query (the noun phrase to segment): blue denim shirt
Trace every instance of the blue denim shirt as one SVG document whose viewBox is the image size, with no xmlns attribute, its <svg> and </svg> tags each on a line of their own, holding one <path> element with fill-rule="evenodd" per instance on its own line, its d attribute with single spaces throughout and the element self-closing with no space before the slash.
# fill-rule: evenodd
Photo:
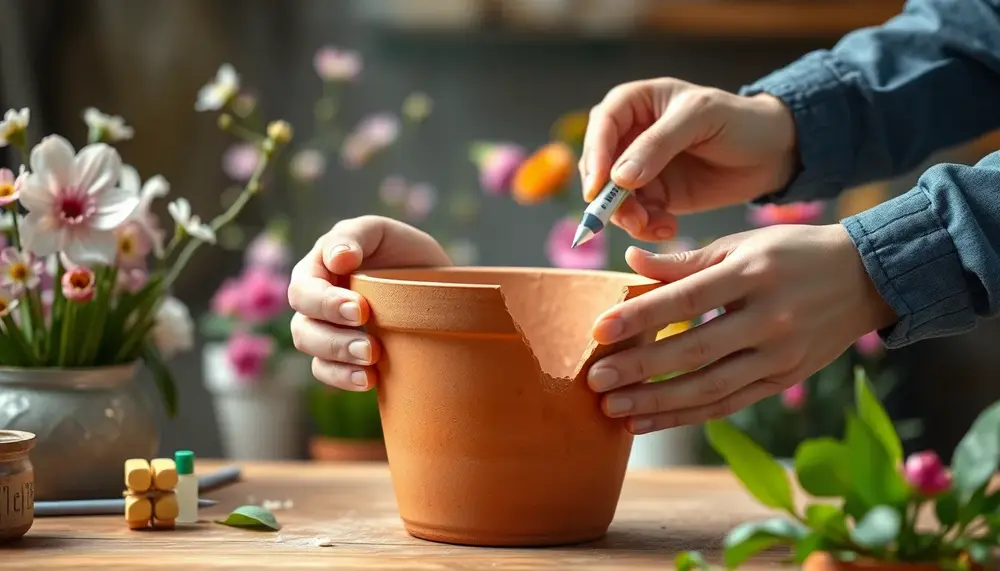
<svg viewBox="0 0 1000 571">
<path fill-rule="evenodd" d="M 913 169 L 932 154 L 1000 127 L 1000 0 L 909 0 L 901 14 L 881 26 L 856 31 L 844 37 L 833 49 L 814 52 L 740 90 L 745 95 L 767 92 L 783 100 L 795 114 L 801 170 L 788 186 L 763 200 L 779 203 L 832 198 L 847 187 L 899 175 Z M 972 329 L 979 320 L 1000 314 L 1000 152 L 994 152 L 974 166 L 939 164 L 924 172 L 913 189 L 874 208 L 842 220 L 880 294 L 900 317 L 898 323 L 881 334 L 890 349 L 928 338 L 956 334 Z"/>
</svg>

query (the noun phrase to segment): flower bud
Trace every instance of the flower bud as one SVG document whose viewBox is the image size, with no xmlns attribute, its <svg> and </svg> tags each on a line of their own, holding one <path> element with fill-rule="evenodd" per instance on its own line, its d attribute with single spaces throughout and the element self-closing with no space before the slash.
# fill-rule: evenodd
<svg viewBox="0 0 1000 571">
<path fill-rule="evenodd" d="M 226 113 L 221 113 L 218 117 L 217 123 L 219 128 L 224 131 L 228 131 L 232 127 L 233 123 L 233 118 L 230 114 Z"/>
<path fill-rule="evenodd" d="M 95 291 L 94 273 L 86 267 L 78 267 L 69 269 L 62 275 L 62 290 L 66 299 L 72 302 L 82 303 L 90 301 L 94 297 Z"/>
<path fill-rule="evenodd" d="M 951 484 L 951 477 L 947 470 L 936 453 L 932 451 L 925 451 L 910 455 L 904 464 L 903 474 L 907 482 L 922 495 L 928 497 L 937 495 L 948 489 Z"/>
<path fill-rule="evenodd" d="M 292 127 L 285 121 L 280 120 L 272 122 L 268 125 L 267 132 L 269 138 L 270 138 L 279 144 L 286 144 L 292 139 L 293 133 Z"/>
<path fill-rule="evenodd" d="M 791 410 L 797 410 L 803 407 L 807 399 L 807 391 L 806 386 L 802 383 L 798 383 L 784 390 L 781 395 L 781 399 L 784 406 Z"/>
</svg>

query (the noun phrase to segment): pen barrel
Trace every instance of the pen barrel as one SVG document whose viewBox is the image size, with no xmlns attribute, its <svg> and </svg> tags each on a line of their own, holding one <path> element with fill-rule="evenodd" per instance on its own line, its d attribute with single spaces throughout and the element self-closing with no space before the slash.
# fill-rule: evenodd
<svg viewBox="0 0 1000 571">
<path fill-rule="evenodd" d="M 629 191 L 609 181 L 609 182 L 593 201 L 586 208 L 585 213 L 590 214 L 600 219 L 602 223 L 607 224 L 611 217 L 629 195 Z"/>
</svg>

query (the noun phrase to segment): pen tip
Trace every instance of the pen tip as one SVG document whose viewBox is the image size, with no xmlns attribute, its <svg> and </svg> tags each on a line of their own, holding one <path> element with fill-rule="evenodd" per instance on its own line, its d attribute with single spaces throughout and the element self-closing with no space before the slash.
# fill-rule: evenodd
<svg viewBox="0 0 1000 571">
<path fill-rule="evenodd" d="M 590 240 L 594 235 L 592 231 L 585 226 L 580 226 L 577 230 L 571 245 L 571 248 L 575 248 L 584 243 Z"/>
</svg>

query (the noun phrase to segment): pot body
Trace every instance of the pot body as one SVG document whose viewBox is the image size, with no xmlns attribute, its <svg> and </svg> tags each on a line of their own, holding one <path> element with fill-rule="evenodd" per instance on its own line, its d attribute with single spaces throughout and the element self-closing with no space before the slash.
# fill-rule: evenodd
<svg viewBox="0 0 1000 571">
<path fill-rule="evenodd" d="M 310 359 L 299 352 L 289 352 L 281 357 L 273 370 L 250 383 L 240 381 L 230 365 L 226 353 L 226 345 L 221 343 L 206 344 L 203 353 L 203 362 L 206 387 L 212 395 L 223 449 L 227 458 L 242 460 L 279 460 L 300 458 L 304 432 L 305 413 L 303 387 L 309 377 Z"/>
<path fill-rule="evenodd" d="M 153 408 L 136 381 L 137 364 L 81 369 L 0 369 L 0 430 L 19 430 L 34 433 L 37 438 L 30 458 L 34 467 L 34 493 L 37 501 L 119 498 L 123 487 L 123 464 L 129 458 L 152 458 L 158 451 L 160 434 Z"/>
<path fill-rule="evenodd" d="M 601 412 L 598 397 L 584 383 L 587 364 L 575 365 L 588 348 L 589 328 L 597 314 L 625 295 L 623 274 L 505 269 L 420 270 L 413 275 L 384 272 L 352 277 L 352 288 L 366 298 L 373 313 L 367 327 L 383 346 L 377 390 L 385 442 L 400 514 L 408 533 L 421 538 L 451 543 L 490 546 L 534 546 L 568 544 L 597 540 L 606 533 L 616 509 L 633 438 L 621 421 L 609 419 Z M 573 284 L 586 289 L 595 280 L 608 280 L 589 307 L 574 307 Z M 583 339 L 574 355 L 570 340 L 557 336 L 563 325 L 563 335 Z M 570 378 L 549 375 L 544 369 L 571 371 Z"/>
</svg>

